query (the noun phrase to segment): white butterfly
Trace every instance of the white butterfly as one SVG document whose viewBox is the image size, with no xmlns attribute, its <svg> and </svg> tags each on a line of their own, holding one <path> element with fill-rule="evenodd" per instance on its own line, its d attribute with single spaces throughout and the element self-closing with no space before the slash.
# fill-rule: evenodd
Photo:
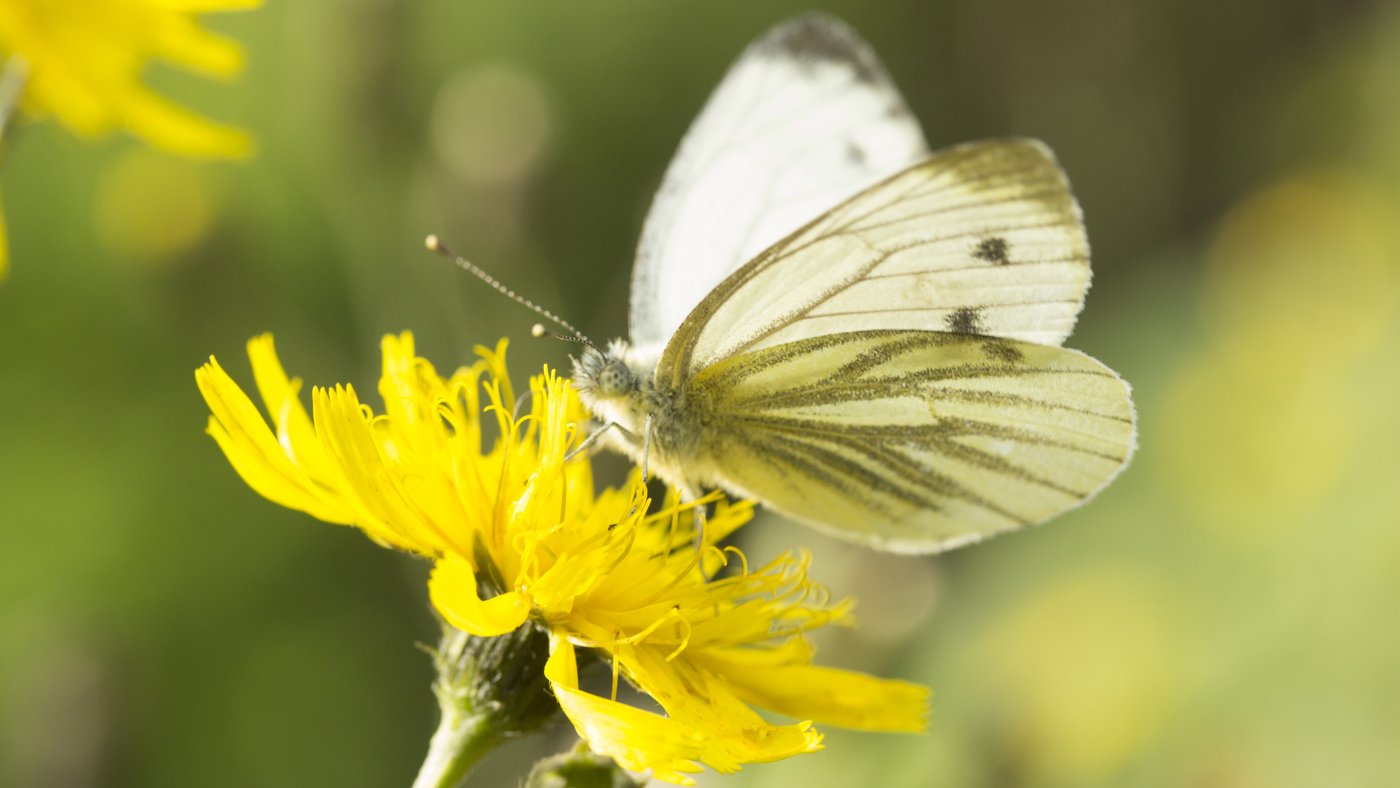
<svg viewBox="0 0 1400 788">
<path fill-rule="evenodd" d="M 632 280 L 630 344 L 616 340 L 604 354 L 589 346 L 575 365 L 575 383 L 585 404 L 607 427 L 601 438 L 695 497 L 706 487 L 723 487 L 846 540 L 899 552 L 932 553 L 1044 520 L 1089 498 L 1125 466 L 1135 446 L 1135 416 L 1127 383 L 1098 361 L 1059 346 L 1072 329 L 1089 283 L 1088 247 L 1078 207 L 1049 149 L 1035 140 L 983 140 L 928 154 L 920 127 L 872 51 L 844 23 L 828 15 L 808 14 L 782 24 L 749 46 L 732 67 L 683 140 L 646 219 Z"/>
</svg>

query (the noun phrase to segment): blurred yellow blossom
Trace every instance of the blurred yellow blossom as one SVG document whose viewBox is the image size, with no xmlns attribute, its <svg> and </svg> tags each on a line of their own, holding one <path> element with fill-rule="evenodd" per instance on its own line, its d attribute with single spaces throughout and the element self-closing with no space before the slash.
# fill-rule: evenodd
<svg viewBox="0 0 1400 788">
<path fill-rule="evenodd" d="M 1271 538 L 1308 519 L 1312 508 L 1347 476 L 1366 420 L 1354 378 L 1386 340 L 1400 305 L 1400 235 L 1395 218 L 1400 208 L 1386 190 L 1359 174 L 1337 168 L 1302 172 L 1241 202 L 1225 216 L 1208 256 L 1201 298 L 1213 335 L 1212 343 L 1180 371 L 1164 402 L 1164 444 L 1173 491 L 1213 534 L 1250 542 Z"/>
<path fill-rule="evenodd" d="M 1393 319 L 1400 299 L 1400 224 L 1395 221 L 1400 205 L 1378 184 L 1356 172 L 1328 168 L 1300 173 L 1242 201 L 1224 216 L 1206 260 L 1201 296 L 1208 321 L 1219 333 L 1256 333 L 1259 339 L 1287 345 L 1290 355 L 1323 364 L 1345 363 L 1377 347 Z"/>
<path fill-rule="evenodd" d="M 148 59 L 157 58 L 212 76 L 229 76 L 242 67 L 242 53 L 238 43 L 200 29 L 194 18 L 200 12 L 239 10 L 257 7 L 261 0 L 0 0 L 0 58 L 18 54 L 27 59 L 31 73 L 22 106 L 29 112 L 52 115 L 77 134 L 89 137 L 121 126 L 160 148 L 179 153 L 218 156 L 241 156 L 248 153 L 252 144 L 247 132 L 210 122 L 177 106 L 145 87 L 139 78 Z"/>
<path fill-rule="evenodd" d="M 1279 539 L 1312 516 L 1311 507 L 1324 499 L 1344 477 L 1359 441 L 1361 420 L 1353 390 L 1332 360 L 1310 356 L 1275 333 L 1258 332 L 1227 336 L 1186 365 L 1176 376 L 1163 404 L 1169 430 L 1163 438 L 1167 478 L 1175 495 L 1213 536 L 1249 544 Z"/>
<path fill-rule="evenodd" d="M 125 152 L 110 163 L 98 182 L 94 202 L 94 218 L 99 241 L 117 258 L 137 265 L 156 266 L 172 263 L 205 239 L 214 225 L 220 206 L 216 184 L 209 169 L 189 160 L 166 156 L 142 147 L 137 147 Z"/>
<path fill-rule="evenodd" d="M 194 20 L 197 13 L 248 9 L 259 6 L 262 0 L 0 0 L 0 63 L 7 64 L 0 82 L 0 143 L 15 100 L 30 114 L 51 115 L 80 136 L 93 136 L 123 127 L 160 149 L 191 155 L 241 157 L 251 152 L 251 137 L 243 130 L 217 124 L 178 107 L 141 84 L 141 73 L 148 59 L 159 59 L 218 78 L 235 74 L 243 65 L 239 43 L 203 30 Z M 8 268 L 8 249 L 3 217 L 0 212 L 0 278 Z"/>
<path fill-rule="evenodd" d="M 786 554 L 755 570 L 737 550 L 715 544 L 750 519 L 751 503 L 720 503 L 696 544 L 692 507 L 670 498 L 660 512 L 649 515 L 646 488 L 635 473 L 627 490 L 607 489 L 595 495 L 588 458 L 565 459 L 584 414 L 568 383 L 546 369 L 517 405 L 504 367 L 504 339 L 495 351 L 477 348 L 483 359 L 443 380 L 426 360 L 415 357 L 412 336 L 386 337 L 380 390 L 388 412 L 374 417 L 349 386 L 312 390 L 314 422 L 297 399 L 301 381 L 285 377 L 268 334 L 248 343 L 258 387 L 277 428 L 274 435 L 248 398 L 212 359 L 195 375 L 212 412 L 209 429 L 241 476 L 264 497 L 327 521 L 356 525 L 377 541 L 435 559 L 429 594 L 440 613 L 459 629 L 487 638 L 536 624 L 549 630 L 551 655 L 544 670 L 562 709 L 593 749 L 634 770 L 651 769 L 658 780 L 690 785 L 700 762 L 722 772 L 820 749 L 821 735 L 811 729 L 812 721 L 873 730 L 922 731 L 928 690 L 921 686 L 811 665 L 813 649 L 801 633 L 849 618 L 850 601 L 829 605 L 824 590 L 806 579 L 807 555 Z M 613 667 L 612 695 L 606 698 L 580 689 L 575 648 L 594 648 Z M 657 700 L 666 717 L 616 702 L 617 679 L 622 676 Z M 484 452 L 481 412 L 493 413 L 501 436 Z M 748 703 L 804 720 L 796 724 L 770 725 Z M 737 572 L 711 580 L 733 558 Z M 514 415 L 529 400 L 527 416 Z"/>
<path fill-rule="evenodd" d="M 1091 784 L 1103 779 L 1137 755 L 1161 733 L 1180 699 L 1185 681 L 1185 650 L 1168 598 L 1141 571 L 1129 566 L 1102 566 L 1064 578 L 1028 599 L 992 626 L 972 647 L 974 671 L 991 690 L 1004 715 L 1005 734 L 1023 785 Z"/>
</svg>

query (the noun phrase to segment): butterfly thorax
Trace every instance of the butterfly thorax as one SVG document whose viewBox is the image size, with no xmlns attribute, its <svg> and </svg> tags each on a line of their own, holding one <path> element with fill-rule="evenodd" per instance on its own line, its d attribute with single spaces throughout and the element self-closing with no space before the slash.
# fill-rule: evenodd
<svg viewBox="0 0 1400 788">
<path fill-rule="evenodd" d="M 699 455 L 703 443 L 700 425 L 685 406 L 684 392 L 661 392 L 654 385 L 655 361 L 647 359 L 637 359 L 626 343 L 619 340 L 609 344 L 606 354 L 589 347 L 574 364 L 574 384 L 582 402 L 597 421 L 595 429 L 615 424 L 601 439 L 607 445 L 629 455 L 641 463 L 648 420 L 651 416 L 650 441 L 647 452 L 650 469 L 670 484 L 697 491 L 705 475 L 697 469 L 708 464 Z"/>
</svg>

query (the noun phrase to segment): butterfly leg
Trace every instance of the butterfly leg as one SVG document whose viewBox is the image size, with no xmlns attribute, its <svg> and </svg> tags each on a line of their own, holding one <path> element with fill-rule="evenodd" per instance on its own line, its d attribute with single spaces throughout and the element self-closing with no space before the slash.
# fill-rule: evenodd
<svg viewBox="0 0 1400 788">
<path fill-rule="evenodd" d="M 611 428 L 622 428 L 615 422 L 610 422 L 602 427 L 594 431 L 578 446 L 573 450 L 566 454 L 564 460 L 567 462 L 590 446 Z"/>
<path fill-rule="evenodd" d="M 682 497 L 696 503 L 692 509 L 695 527 L 695 533 L 693 545 L 697 557 L 701 557 L 699 563 L 701 573 L 707 581 L 709 578 L 704 569 L 703 552 L 706 541 L 707 519 L 707 505 L 697 502 L 703 497 L 698 491 L 685 488 L 682 492 Z"/>
<path fill-rule="evenodd" d="M 649 480 L 648 462 L 649 458 L 649 445 L 652 422 L 652 415 L 648 413 L 644 430 L 643 450 L 641 467 L 644 483 Z"/>
<path fill-rule="evenodd" d="M 512 411 L 512 419 L 518 421 L 520 412 L 525 403 L 532 400 L 534 393 L 532 392 L 524 392 L 517 398 Z"/>
<path fill-rule="evenodd" d="M 643 477 L 643 486 L 645 487 L 648 476 L 648 464 L 649 442 L 651 423 L 652 417 L 648 415 L 644 431 L 641 468 Z M 614 422 L 610 422 L 607 427 L 616 427 L 621 432 L 630 437 L 633 435 L 624 428 Z M 633 512 L 629 511 L 628 516 L 629 518 Z M 599 434 L 603 431 L 599 429 Z"/>
</svg>

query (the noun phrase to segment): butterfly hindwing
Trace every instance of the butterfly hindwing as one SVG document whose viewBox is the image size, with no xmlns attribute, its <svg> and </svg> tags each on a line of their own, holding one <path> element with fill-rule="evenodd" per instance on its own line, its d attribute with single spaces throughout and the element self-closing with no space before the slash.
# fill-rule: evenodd
<svg viewBox="0 0 1400 788">
<path fill-rule="evenodd" d="M 742 353 L 826 334 L 883 329 L 909 329 L 1001 337 L 1058 346 L 1071 331 L 1089 282 L 1088 247 L 1077 204 L 1050 150 L 1037 141 L 1012 139 L 970 143 L 946 149 L 850 199 L 774 245 L 718 285 L 689 316 L 668 347 L 656 371 L 658 386 L 677 386 L 709 366 Z"/>
<path fill-rule="evenodd" d="M 936 332 L 876 330 L 820 336 L 744 354 L 706 369 L 688 385 L 686 396 L 708 422 L 708 457 L 720 486 L 761 499 L 773 508 L 846 539 L 901 552 L 934 552 L 1043 520 L 1088 499 L 1125 465 L 1135 445 L 1134 415 L 1127 384 L 1104 365 L 1076 351 L 998 338 Z"/>
<path fill-rule="evenodd" d="M 813 12 L 784 23 L 750 45 L 731 68 L 690 129 L 668 169 L 647 218 L 638 249 L 631 290 L 632 345 L 654 359 L 693 308 L 717 284 L 764 249 L 847 198 L 922 159 L 928 153 L 919 125 L 871 49 L 843 21 Z"/>
</svg>

